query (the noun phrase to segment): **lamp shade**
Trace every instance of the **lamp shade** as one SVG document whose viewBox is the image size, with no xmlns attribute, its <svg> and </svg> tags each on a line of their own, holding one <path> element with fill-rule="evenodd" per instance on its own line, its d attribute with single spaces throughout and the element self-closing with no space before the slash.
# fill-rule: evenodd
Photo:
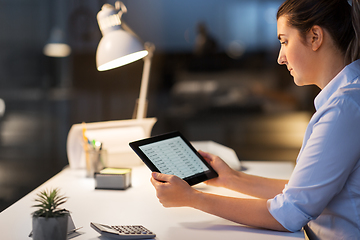
<svg viewBox="0 0 360 240">
<path fill-rule="evenodd" d="M 97 15 L 99 26 L 103 35 L 103 36 L 99 43 L 96 54 L 96 62 L 98 71 L 103 71 L 111 69 L 122 66 L 140 59 L 148 55 L 148 51 L 144 49 L 144 45 L 132 34 L 124 30 L 121 26 L 121 22 L 120 17 L 113 7 L 108 4 L 104 4 L 101 11 Z"/>
<path fill-rule="evenodd" d="M 51 30 L 51 34 L 49 39 L 46 45 L 44 46 L 43 51 L 44 55 L 51 57 L 65 57 L 69 56 L 71 52 L 71 48 L 70 47 L 65 41 L 65 35 L 63 31 L 58 28 L 54 28 Z"/>
</svg>

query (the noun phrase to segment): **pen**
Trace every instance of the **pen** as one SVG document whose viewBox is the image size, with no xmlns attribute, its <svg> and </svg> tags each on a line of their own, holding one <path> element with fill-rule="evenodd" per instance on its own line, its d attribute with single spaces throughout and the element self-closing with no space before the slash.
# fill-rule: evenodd
<svg viewBox="0 0 360 240">
<path fill-rule="evenodd" d="M 85 122 L 82 122 L 82 132 L 83 140 L 84 146 L 83 144 L 84 150 L 87 150 L 87 146 L 88 140 L 86 136 L 86 126 Z"/>
<path fill-rule="evenodd" d="M 87 137 L 86 136 L 86 126 L 85 122 L 82 122 L 82 128 L 83 144 L 83 148 L 85 152 L 86 162 L 86 166 L 89 167 L 91 166 L 90 160 L 88 152 L 88 141 L 89 141 Z"/>
</svg>

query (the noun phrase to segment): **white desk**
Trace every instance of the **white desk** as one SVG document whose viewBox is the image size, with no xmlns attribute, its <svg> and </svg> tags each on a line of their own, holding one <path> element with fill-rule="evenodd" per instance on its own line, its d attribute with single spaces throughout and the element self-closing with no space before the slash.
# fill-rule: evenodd
<svg viewBox="0 0 360 240">
<path fill-rule="evenodd" d="M 79 230 L 79 235 L 73 238 L 75 240 L 104 239 L 89 226 L 91 221 L 101 223 L 113 225 L 140 224 L 148 228 L 157 234 L 156 239 L 162 240 L 223 239 L 265 239 L 269 240 L 274 239 L 304 239 L 303 232 L 291 233 L 286 233 L 253 228 L 237 224 L 215 216 L 190 208 L 164 208 L 158 201 L 155 195 L 155 191 L 150 182 L 150 170 L 145 166 L 133 168 L 132 177 L 132 187 L 124 191 L 108 190 L 94 190 L 94 179 L 85 178 L 85 170 L 72 170 L 67 168 L 5 210 L 0 214 L 1 240 L 20 240 L 29 239 L 28 234 L 32 231 L 31 214 L 34 210 L 32 207 L 36 193 L 46 188 L 60 187 L 62 193 L 69 197 L 68 201 L 64 204 L 65 208 L 69 209 L 76 227 L 84 227 Z M 287 162 L 249 162 L 241 162 L 244 167 L 248 168 L 247 172 L 269 177 L 289 178 L 294 165 Z M 198 187 L 205 191 L 234 196 L 246 196 L 225 189 L 210 187 L 204 184 L 199 184 Z"/>
</svg>

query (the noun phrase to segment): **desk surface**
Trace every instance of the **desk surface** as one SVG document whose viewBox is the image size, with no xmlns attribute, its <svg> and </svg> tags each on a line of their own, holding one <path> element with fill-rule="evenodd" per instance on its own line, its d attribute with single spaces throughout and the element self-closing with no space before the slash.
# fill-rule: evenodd
<svg viewBox="0 0 360 240">
<path fill-rule="evenodd" d="M 88 225 L 92 222 L 114 225 L 121 225 L 138 224 L 143 225 L 157 234 L 156 239 L 164 240 L 189 239 L 250 239 L 254 240 L 261 239 L 304 239 L 303 232 L 291 233 L 286 233 L 254 228 L 237 224 L 227 220 L 187 207 L 177 208 L 164 208 L 158 201 L 155 195 L 155 191 L 150 182 L 150 170 L 145 166 L 134 167 L 132 174 L 132 187 L 124 191 L 108 190 L 94 190 L 94 179 L 86 178 L 84 170 L 72 170 L 67 168 L 5 210 L 0 214 L 1 240 L 21 240 L 26 239 L 32 228 L 31 223 L 31 214 L 34 210 L 31 206 L 33 205 L 35 196 L 40 190 L 57 187 L 61 188 L 61 192 L 70 198 L 63 206 L 70 210 L 76 227 L 84 227 L 78 231 L 78 236 L 73 237 L 74 240 L 104 239 Z M 293 164 L 288 162 L 256 162 L 244 161 L 241 165 L 247 168 L 247 172 L 267 177 L 288 178 L 292 172 Z M 247 196 L 226 189 L 211 187 L 204 184 L 200 184 L 196 186 L 202 190 L 219 194 L 242 197 Z"/>
</svg>

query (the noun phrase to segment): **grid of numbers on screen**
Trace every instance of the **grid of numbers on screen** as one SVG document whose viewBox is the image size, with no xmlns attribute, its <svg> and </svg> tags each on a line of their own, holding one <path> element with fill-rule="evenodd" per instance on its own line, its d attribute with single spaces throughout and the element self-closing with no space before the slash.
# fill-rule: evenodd
<svg viewBox="0 0 360 240">
<path fill-rule="evenodd" d="M 209 170 L 206 166 L 190 148 L 186 144 L 180 137 L 176 137 L 169 139 L 160 141 L 142 146 L 139 147 L 144 153 L 162 173 L 168 174 L 175 175 L 181 178 L 189 177 L 189 176 Z"/>
</svg>

